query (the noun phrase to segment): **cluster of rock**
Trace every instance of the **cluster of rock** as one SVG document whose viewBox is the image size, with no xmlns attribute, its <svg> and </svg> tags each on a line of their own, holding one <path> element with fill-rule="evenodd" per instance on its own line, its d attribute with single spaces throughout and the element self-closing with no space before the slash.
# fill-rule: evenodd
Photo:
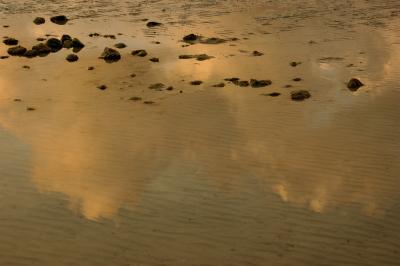
<svg viewBox="0 0 400 266">
<path fill-rule="evenodd" d="M 55 53 L 63 48 L 70 49 L 72 48 L 74 53 L 79 52 L 85 46 L 80 40 L 76 38 L 72 38 L 71 36 L 67 35 L 63 35 L 60 39 L 54 38 L 50 38 L 44 43 L 39 43 L 33 46 L 29 49 L 18 44 L 18 40 L 11 38 L 7 38 L 2 42 L 5 44 L 11 46 L 7 51 L 9 55 L 14 56 L 21 56 L 29 58 L 33 58 L 39 56 L 41 57 L 46 56 L 51 53 Z M 72 54 L 72 55 L 67 56 L 67 60 L 70 61 L 72 62 L 77 60 L 77 55 Z M 72 59 L 73 60 L 68 60 L 68 58 Z"/>
</svg>

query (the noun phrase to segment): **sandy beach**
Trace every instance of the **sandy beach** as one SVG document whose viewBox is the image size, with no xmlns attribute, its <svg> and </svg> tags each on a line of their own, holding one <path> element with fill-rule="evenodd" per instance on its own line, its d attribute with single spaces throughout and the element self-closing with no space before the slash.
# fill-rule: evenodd
<svg viewBox="0 0 400 266">
<path fill-rule="evenodd" d="M 0 266 L 138 266 L 184 265 L 189 266 L 261 266 L 400 265 L 400 2 L 396 0 L 350 0 L 330 1 L 298 0 L 190 1 L 168 0 L 90 1 L 0 0 Z M 348 83 L 353 77 L 363 84 L 351 89 Z M 67 21 L 59 22 L 51 18 L 60 15 L 66 16 Z M 28 50 L 18 55 L 13 54 L 18 46 Z M 52 48 L 40 54 L 35 47 Z"/>
</svg>

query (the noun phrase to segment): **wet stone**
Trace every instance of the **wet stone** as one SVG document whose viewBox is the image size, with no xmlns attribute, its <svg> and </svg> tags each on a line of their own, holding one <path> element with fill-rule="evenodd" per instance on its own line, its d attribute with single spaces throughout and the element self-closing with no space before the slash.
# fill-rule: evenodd
<svg viewBox="0 0 400 266">
<path fill-rule="evenodd" d="M 219 84 L 215 84 L 211 87 L 219 87 L 220 88 L 225 87 L 225 83 L 217 83 Z"/>
<path fill-rule="evenodd" d="M 51 51 L 51 50 L 46 44 L 40 43 L 38 44 L 33 46 L 32 49 L 33 50 L 35 50 L 37 52 L 38 56 L 44 56 L 48 55 Z"/>
<path fill-rule="evenodd" d="M 5 38 L 7 39 L 3 40 L 3 43 L 7 45 L 18 45 L 19 41 L 13 38 Z"/>
<path fill-rule="evenodd" d="M 269 93 L 261 94 L 264 96 L 276 97 L 281 95 L 281 93 L 277 92 L 271 92 L 273 93 Z"/>
<path fill-rule="evenodd" d="M 131 101 L 140 101 L 143 99 L 141 97 L 135 96 L 128 99 Z"/>
<path fill-rule="evenodd" d="M 151 21 L 147 23 L 146 26 L 152 28 L 150 27 L 155 27 L 160 26 L 163 24 L 158 22 L 152 21 Z"/>
<path fill-rule="evenodd" d="M 311 95 L 308 91 L 304 90 L 295 90 L 297 91 L 292 91 L 291 94 L 291 99 L 295 101 L 302 101 L 311 97 Z"/>
<path fill-rule="evenodd" d="M 165 88 L 165 85 L 162 83 L 156 83 L 151 85 L 150 84 L 149 89 L 153 90 L 160 91 L 164 88 Z"/>
<path fill-rule="evenodd" d="M 103 52 L 100 58 L 104 59 L 107 62 L 115 62 L 120 60 L 121 58 L 121 56 L 119 52 L 118 51 L 111 48 L 106 47 Z"/>
<path fill-rule="evenodd" d="M 36 17 L 33 21 L 34 24 L 39 25 L 44 24 L 45 23 L 45 19 L 42 17 Z"/>
<path fill-rule="evenodd" d="M 64 34 L 63 36 L 62 34 L 61 41 L 64 45 L 65 40 L 66 41 L 72 41 L 72 37 L 70 35 Z"/>
<path fill-rule="evenodd" d="M 199 40 L 200 38 L 200 36 L 195 34 L 190 34 L 188 35 L 187 35 L 183 37 L 183 41 L 191 43 L 191 42 L 195 42 Z"/>
<path fill-rule="evenodd" d="M 33 50 L 27 50 L 24 55 L 25 57 L 29 58 L 33 58 L 37 56 L 38 56 L 38 52 L 37 51 L 32 49 Z"/>
<path fill-rule="evenodd" d="M 126 44 L 122 43 L 118 43 L 113 46 L 119 49 L 122 49 L 127 47 Z"/>
<path fill-rule="evenodd" d="M 193 80 L 195 81 L 191 81 L 190 84 L 193 85 L 201 85 L 203 82 L 199 80 Z"/>
<path fill-rule="evenodd" d="M 57 15 L 59 16 L 54 16 L 50 18 L 50 21 L 56 24 L 60 25 L 64 25 L 68 22 L 68 18 L 64 15 Z"/>
<path fill-rule="evenodd" d="M 75 54 L 69 54 L 68 56 L 67 54 L 66 60 L 69 62 L 75 62 L 79 60 L 79 57 Z"/>
<path fill-rule="evenodd" d="M 147 54 L 146 50 L 140 49 L 142 50 L 135 50 L 130 53 L 135 56 L 143 57 L 147 56 Z"/>
<path fill-rule="evenodd" d="M 251 79 L 250 82 L 251 87 L 255 88 L 259 88 L 268 86 L 272 84 L 272 81 L 270 80 L 261 80 Z"/>
<path fill-rule="evenodd" d="M 210 56 L 206 54 L 199 54 L 197 55 L 181 55 L 180 54 L 179 59 L 195 59 L 199 61 L 202 61 L 214 58 L 213 56 Z"/>
<path fill-rule="evenodd" d="M 241 87 L 247 87 L 251 84 L 246 80 L 242 80 L 240 81 L 239 81 L 237 85 Z"/>
<path fill-rule="evenodd" d="M 46 44 L 51 50 L 51 52 L 56 52 L 60 50 L 63 46 L 61 41 L 59 39 L 53 38 L 51 38 L 47 40 Z"/>
<path fill-rule="evenodd" d="M 16 47 L 12 47 L 7 50 L 8 54 L 9 54 L 13 56 L 22 56 L 26 53 L 27 49 L 25 47 L 19 46 L 14 46 Z"/>
<path fill-rule="evenodd" d="M 357 91 L 358 89 L 364 85 L 361 81 L 355 78 L 352 78 L 347 84 L 348 89 L 352 91 Z"/>
<path fill-rule="evenodd" d="M 300 62 L 294 62 L 294 61 L 290 63 L 290 66 L 295 67 L 300 64 L 302 63 Z"/>
</svg>

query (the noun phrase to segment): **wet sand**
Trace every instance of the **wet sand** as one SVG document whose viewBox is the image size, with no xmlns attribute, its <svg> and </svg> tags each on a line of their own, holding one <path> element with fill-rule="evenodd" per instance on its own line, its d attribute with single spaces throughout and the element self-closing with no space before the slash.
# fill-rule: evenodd
<svg viewBox="0 0 400 266">
<path fill-rule="evenodd" d="M 44 57 L 28 58 L 11 56 L 0 61 L 0 265 L 346 265 L 398 265 L 400 260 L 400 107 L 400 2 L 394 1 L 285 1 L 171 1 L 43 1 L 0 1 L 0 36 L 15 37 L 25 48 L 37 44 L 36 38 L 61 37 L 64 33 L 79 38 L 85 45 L 77 62 L 69 63 L 64 58 L 73 51 L 64 49 Z M 181 38 L 191 33 L 226 39 L 225 43 L 185 45 Z M 98 58 L 105 48 L 122 42 L 128 46 L 118 50 L 123 57 L 120 61 L 109 64 Z M 272 84 L 263 88 L 242 87 L 224 80 L 235 77 L 245 80 L 271 80 Z M 312 97 L 303 101 L 292 101 L 290 93 L 295 90 L 308 90 Z M 351 78 L 359 78 L 365 85 L 356 91 L 349 90 L 345 84 Z M 64 14 L 71 20 L 65 25 L 50 23 L 50 16 Z M 179 59 L 179 55 L 194 55 L 205 54 L 214 57 L 207 60 Z M 131 51 L 145 48 L 147 57 L 132 56 Z M 114 34 L 117 38 L 89 37 L 91 33 Z M 46 24 L 36 26 L 32 21 L 38 16 L 46 18 Z M 8 46 L 0 43 L 0 56 L 7 55 Z M 148 89 L 157 82 L 166 85 L 162 90 Z M 162 26 L 146 27 L 148 21 L 162 22 Z M 190 85 L 195 80 L 203 81 L 200 85 Z M 225 87 L 212 87 L 222 81 Z M 293 68 L 290 62 L 302 62 Z M 254 56 L 253 51 L 261 52 L 262 56 Z M 159 58 L 159 62 L 148 61 L 154 57 Z M 274 92 L 281 93 L 275 97 L 268 96 Z"/>
</svg>

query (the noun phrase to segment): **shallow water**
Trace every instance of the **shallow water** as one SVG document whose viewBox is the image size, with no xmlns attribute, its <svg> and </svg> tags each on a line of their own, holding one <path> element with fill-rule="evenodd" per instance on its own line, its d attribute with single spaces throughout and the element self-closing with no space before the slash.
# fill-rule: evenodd
<svg viewBox="0 0 400 266">
<path fill-rule="evenodd" d="M 47 34 L 59 36 L 66 33 L 78 38 L 86 44 L 77 63 L 68 63 L 64 57 L 71 52 L 64 49 L 47 57 L 30 59 L 11 57 L 0 62 L 0 265 L 390 265 L 398 265 L 400 258 L 400 141 L 400 74 L 400 3 L 396 1 L 255 1 L 174 1 L 170 0 L 148 1 L 0 1 L 0 26 L 1 36 L 12 36 L 28 47 Z M 227 82 L 224 88 L 211 87 L 230 77 L 272 79 L 272 85 L 264 88 L 239 87 Z M 182 37 L 190 33 L 237 40 L 215 45 L 199 44 L 183 47 Z M 106 45 L 110 47 L 122 41 L 129 47 L 120 50 L 123 59 L 110 65 L 98 58 Z M 37 16 L 49 16 L 63 13 L 72 19 L 67 25 L 61 26 L 50 23 L 38 26 L 31 22 Z M 307 89 L 313 97 L 301 102 L 290 100 L 290 90 Z M 204 53 L 215 57 L 207 61 L 179 60 L 178 55 Z M 355 92 L 347 90 L 346 83 L 352 77 L 358 77 L 365 85 Z M 175 88 L 171 91 L 156 91 L 147 88 L 158 81 Z M 132 57 L 130 51 L 144 48 L 150 53 L 146 58 Z M 144 18 L 164 23 L 160 28 L 147 29 Z M 117 39 L 87 36 L 94 32 L 116 35 Z M 282 93 L 277 98 L 261 95 L 272 92 Z M 189 85 L 191 80 L 203 80 L 200 86 Z M 1 43 L 0 55 L 6 55 L 7 47 Z M 149 57 L 160 57 L 160 63 L 149 62 Z M 293 61 L 303 62 L 294 68 L 288 64 Z M 262 52 L 263 56 L 251 56 L 254 50 Z M 96 87 L 103 84 L 108 86 L 103 92 Z M 133 96 L 142 97 L 142 101 L 130 101 Z"/>
</svg>

